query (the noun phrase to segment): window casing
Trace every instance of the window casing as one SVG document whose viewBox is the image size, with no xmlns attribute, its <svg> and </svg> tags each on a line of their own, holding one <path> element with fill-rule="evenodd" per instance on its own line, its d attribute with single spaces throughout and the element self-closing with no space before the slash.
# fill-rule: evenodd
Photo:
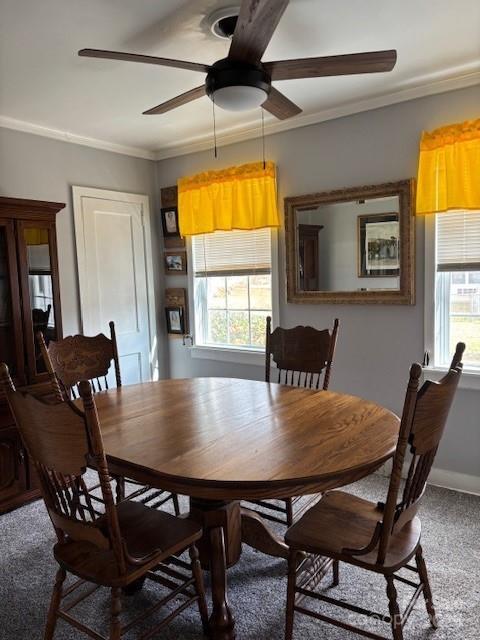
<svg viewBox="0 0 480 640">
<path fill-rule="evenodd" d="M 431 355 L 430 366 L 441 368 L 448 367 L 457 342 L 462 340 L 467 346 L 464 357 L 464 369 L 480 375 L 480 211 L 438 213 L 427 218 L 426 253 L 426 331 L 427 349 Z M 429 309 L 429 293 L 434 290 L 434 307 Z M 432 260 L 434 264 L 433 273 L 431 266 Z"/>
<path fill-rule="evenodd" d="M 191 242 L 193 289 L 193 300 L 195 335 L 195 345 L 201 347 L 209 347 L 217 349 L 263 351 L 265 344 L 265 325 L 267 315 L 272 315 L 274 305 L 272 293 L 274 289 L 272 267 L 273 232 L 269 228 L 250 231 L 220 231 L 210 234 L 193 236 Z"/>
</svg>

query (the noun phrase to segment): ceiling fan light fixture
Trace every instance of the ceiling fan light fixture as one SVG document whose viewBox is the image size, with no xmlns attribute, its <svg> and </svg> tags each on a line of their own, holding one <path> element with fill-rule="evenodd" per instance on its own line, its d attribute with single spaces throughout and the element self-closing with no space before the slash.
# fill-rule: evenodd
<svg viewBox="0 0 480 640">
<path fill-rule="evenodd" d="M 231 111 L 245 111 L 257 108 L 266 101 L 268 94 L 264 89 L 253 86 L 245 85 L 232 85 L 217 89 L 210 96 L 215 105 L 223 109 Z"/>
<path fill-rule="evenodd" d="M 260 66 L 252 65 L 224 59 L 216 62 L 211 68 L 206 79 L 206 93 L 215 104 L 221 108 L 233 111 L 244 111 L 257 108 L 267 100 L 271 87 L 270 77 Z"/>
</svg>

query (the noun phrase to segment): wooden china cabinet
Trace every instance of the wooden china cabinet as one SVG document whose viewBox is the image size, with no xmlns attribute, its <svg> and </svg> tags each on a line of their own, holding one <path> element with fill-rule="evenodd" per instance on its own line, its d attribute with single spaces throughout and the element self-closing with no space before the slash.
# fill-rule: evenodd
<svg viewBox="0 0 480 640">
<path fill-rule="evenodd" d="M 0 361 L 6 362 L 17 387 L 31 387 L 39 394 L 46 393 L 48 389 L 48 378 L 34 335 L 40 329 L 48 340 L 60 338 L 62 333 L 55 223 L 56 214 L 66 205 L 60 203 L 0 197 Z M 35 477 L 4 396 L 0 393 L 0 513 L 11 509 L 39 496 Z"/>
<path fill-rule="evenodd" d="M 298 242 L 300 262 L 299 263 L 300 272 L 299 277 L 299 283 L 301 291 L 317 291 L 319 287 L 319 233 L 324 227 L 324 225 L 298 224 Z"/>
</svg>

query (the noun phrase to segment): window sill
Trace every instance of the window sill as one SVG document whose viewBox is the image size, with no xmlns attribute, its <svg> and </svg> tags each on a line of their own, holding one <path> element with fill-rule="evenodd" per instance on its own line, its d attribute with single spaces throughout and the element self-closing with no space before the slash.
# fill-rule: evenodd
<svg viewBox="0 0 480 640">
<path fill-rule="evenodd" d="M 232 362 L 238 364 L 242 364 L 258 366 L 265 366 L 265 350 L 218 347 L 193 345 L 190 349 L 191 356 L 195 358 L 212 360 L 224 362 Z"/>
<path fill-rule="evenodd" d="M 459 385 L 459 388 L 466 389 L 480 390 L 480 370 L 476 371 L 471 369 L 464 369 Z M 431 367 L 426 367 L 423 369 L 425 378 L 435 381 L 439 381 L 447 372 L 447 368 Z"/>
</svg>

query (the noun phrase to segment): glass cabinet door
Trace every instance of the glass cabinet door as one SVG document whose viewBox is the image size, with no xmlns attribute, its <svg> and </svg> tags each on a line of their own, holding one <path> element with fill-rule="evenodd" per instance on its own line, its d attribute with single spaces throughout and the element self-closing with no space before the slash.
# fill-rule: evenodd
<svg viewBox="0 0 480 640">
<path fill-rule="evenodd" d="M 13 221 L 0 219 L 0 362 L 4 362 L 8 365 L 12 378 L 19 384 L 25 384 L 24 369 L 24 358 L 21 337 L 21 312 L 17 273 L 14 230 Z"/>
<path fill-rule="evenodd" d="M 55 258 L 56 254 L 54 226 L 45 222 L 20 222 L 18 229 L 19 252 L 22 272 L 22 301 L 26 343 L 28 376 L 29 382 L 33 383 L 45 378 L 46 368 L 39 348 L 37 336 L 38 332 L 42 333 L 47 344 L 52 340 L 57 340 L 61 335 L 57 310 L 59 298 L 58 283 L 58 269 Z"/>
</svg>

